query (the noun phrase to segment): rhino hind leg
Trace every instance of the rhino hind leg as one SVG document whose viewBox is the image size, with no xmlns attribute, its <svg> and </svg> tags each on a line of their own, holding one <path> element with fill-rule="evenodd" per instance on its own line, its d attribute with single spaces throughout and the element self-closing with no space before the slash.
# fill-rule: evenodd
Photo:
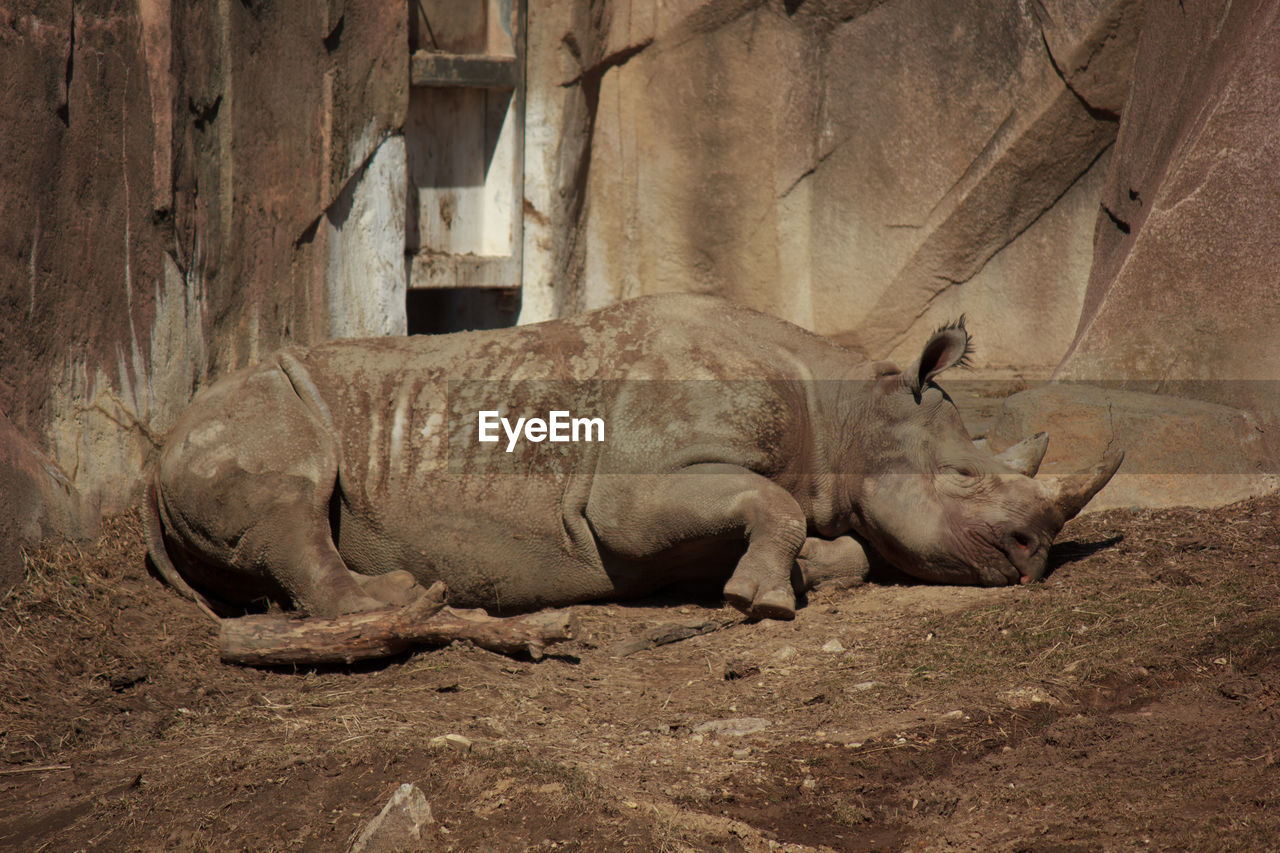
<svg viewBox="0 0 1280 853">
<path fill-rule="evenodd" d="M 851 535 L 843 535 L 832 539 L 813 537 L 807 538 L 797 560 L 797 568 L 801 575 L 801 583 L 804 589 L 812 589 L 821 584 L 830 583 L 843 587 L 866 583 L 870 573 L 870 562 L 865 546 Z"/>
<path fill-rule="evenodd" d="M 305 505 L 300 502 L 292 507 L 280 507 L 278 512 L 264 519 L 263 536 L 278 538 L 278 542 L 261 549 L 260 553 L 270 553 L 267 564 L 273 579 L 299 608 L 312 615 L 331 616 L 374 609 L 384 606 L 384 602 L 376 595 L 361 582 L 361 578 L 347 569 L 330 537 L 327 525 L 305 511 Z M 285 525 L 297 524 L 301 535 L 296 537 L 281 533 Z"/>
<path fill-rule="evenodd" d="M 331 616 L 408 602 L 415 596 L 411 577 L 402 571 L 366 578 L 349 571 L 333 542 L 329 510 L 337 479 L 338 453 L 331 427 L 298 396 L 291 381 L 279 370 L 265 367 L 222 383 L 183 416 L 161 457 L 156 478 L 156 497 L 165 535 L 187 559 L 178 561 L 183 578 L 193 589 L 234 606 L 249 606 L 265 597 L 292 604 L 313 615 Z"/>
<path fill-rule="evenodd" d="M 351 573 L 366 595 L 371 597 L 384 606 L 406 606 L 413 603 L 423 596 L 426 591 L 407 570 L 394 570 L 380 575 L 360 575 Z"/>
</svg>

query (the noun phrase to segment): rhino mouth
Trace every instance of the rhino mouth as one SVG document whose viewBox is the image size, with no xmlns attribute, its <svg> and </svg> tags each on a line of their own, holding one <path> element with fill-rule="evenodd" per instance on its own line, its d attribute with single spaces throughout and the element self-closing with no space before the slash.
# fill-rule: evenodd
<svg viewBox="0 0 1280 853">
<path fill-rule="evenodd" d="M 1046 571 L 1050 547 L 1054 537 L 1047 532 L 1024 529 L 1002 530 L 996 526 L 976 525 L 947 539 L 927 551 L 910 549 L 891 539 L 872 542 L 879 554 L 900 571 L 927 582 L 992 587 L 1010 586 L 1030 583 L 1041 579 Z"/>
<path fill-rule="evenodd" d="M 1012 531 L 1002 538 L 1000 550 L 1002 555 L 1017 573 L 1017 582 L 1023 584 L 1038 580 L 1043 576 L 1047 562 L 1049 545 L 1036 537 L 1020 531 Z M 1010 584 L 1015 579 L 1010 577 Z"/>
<path fill-rule="evenodd" d="M 990 587 L 1009 586 L 1029 583 L 1041 579 L 1045 571 L 1051 539 L 1020 531 L 1001 533 L 991 530 L 986 535 L 970 539 L 967 559 L 959 548 L 952 566 L 937 575 L 950 577 L 952 582 L 967 582 L 957 577 L 961 572 L 965 575 L 968 583 Z"/>
</svg>

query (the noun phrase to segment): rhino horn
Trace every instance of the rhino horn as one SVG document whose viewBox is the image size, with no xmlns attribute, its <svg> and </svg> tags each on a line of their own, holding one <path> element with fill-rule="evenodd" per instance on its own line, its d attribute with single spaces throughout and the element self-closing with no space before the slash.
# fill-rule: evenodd
<svg viewBox="0 0 1280 853">
<path fill-rule="evenodd" d="M 1034 477 L 1038 471 L 1048 447 L 1048 436 L 1046 432 L 1042 432 L 1023 440 L 995 455 L 996 459 L 1027 477 Z"/>
<path fill-rule="evenodd" d="M 1124 452 L 1119 450 L 1106 453 L 1098 465 L 1088 472 L 1060 477 L 1050 489 L 1050 498 L 1062 515 L 1065 522 L 1077 515 L 1083 508 L 1109 481 L 1119 467 L 1124 457 Z"/>
</svg>

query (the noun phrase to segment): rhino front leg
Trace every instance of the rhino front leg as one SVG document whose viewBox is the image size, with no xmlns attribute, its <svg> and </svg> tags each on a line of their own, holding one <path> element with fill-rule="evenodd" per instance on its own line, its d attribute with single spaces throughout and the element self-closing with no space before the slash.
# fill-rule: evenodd
<svg viewBox="0 0 1280 853">
<path fill-rule="evenodd" d="M 601 544 L 620 555 L 641 559 L 659 555 L 685 542 L 743 536 L 748 540 L 748 548 L 723 589 L 727 601 L 755 618 L 793 619 L 796 603 L 791 575 L 806 538 L 807 520 L 796 500 L 777 484 L 749 470 L 734 465 L 709 463 L 694 465 L 673 474 L 649 476 L 598 476 L 587 504 L 587 517 Z"/>
</svg>

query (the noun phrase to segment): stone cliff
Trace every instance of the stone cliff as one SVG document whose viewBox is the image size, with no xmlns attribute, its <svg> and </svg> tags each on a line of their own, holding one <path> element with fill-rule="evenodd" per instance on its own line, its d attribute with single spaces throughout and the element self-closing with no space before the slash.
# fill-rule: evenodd
<svg viewBox="0 0 1280 853">
<path fill-rule="evenodd" d="M 967 0 L 544 0 L 524 12 L 520 317 L 526 323 L 657 291 L 717 292 L 829 335 L 873 357 L 903 357 L 932 326 L 967 312 L 981 344 L 979 367 L 1106 384 L 1244 410 L 1262 438 L 1252 466 L 1279 457 L 1280 273 L 1276 273 L 1280 214 L 1280 1 L 1185 3 L 1162 0 L 1045 0 L 996 4 Z M 141 471 L 196 387 L 287 342 L 406 331 L 406 170 L 430 125 L 407 124 L 412 39 L 409 7 L 332 1 L 295 8 L 262 0 L 191 5 L 23 0 L 0 11 L 0 303 L 0 413 L 7 416 L 0 479 L 26 477 L 24 536 L 82 525 L 137 498 Z M 512 0 L 487 0 L 511 14 Z"/>
</svg>

